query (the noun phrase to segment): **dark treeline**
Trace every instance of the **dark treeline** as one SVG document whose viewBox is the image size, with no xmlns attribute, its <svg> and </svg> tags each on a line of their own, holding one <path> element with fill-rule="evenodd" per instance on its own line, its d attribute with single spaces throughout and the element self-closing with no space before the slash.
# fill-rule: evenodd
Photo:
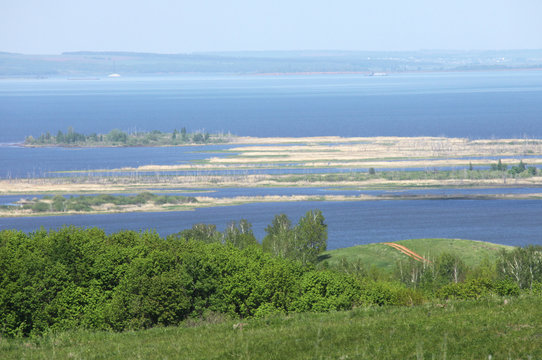
<svg viewBox="0 0 542 360">
<path fill-rule="evenodd" d="M 165 133 L 158 130 L 133 132 L 125 132 L 116 128 L 105 134 L 96 134 L 98 133 L 85 134 L 76 132 L 71 126 L 65 133 L 60 130 L 55 134 L 48 132 L 42 134 L 36 138 L 32 136 L 26 137 L 25 144 L 34 146 L 45 145 L 86 146 L 146 146 L 169 145 L 197 144 L 220 143 L 224 143 L 230 141 L 234 135 L 220 133 L 214 134 L 204 131 L 187 132 L 186 128 L 183 126 L 179 132 L 176 128 L 172 133 Z"/>
<path fill-rule="evenodd" d="M 293 226 L 285 215 L 277 215 L 266 231 L 262 246 L 255 239 L 249 223 L 244 220 L 232 223 L 221 233 L 212 225 L 199 224 L 164 239 L 154 232 L 123 231 L 109 235 L 97 228 L 87 229 L 68 227 L 55 231 L 41 230 L 28 234 L 13 230 L 0 231 L 0 335 L 8 337 L 39 335 L 55 331 L 79 328 L 120 331 L 178 324 L 189 318 L 204 318 L 218 314 L 234 317 L 261 317 L 279 313 L 340 310 L 367 305 L 414 305 L 431 298 L 476 298 L 493 294 L 512 296 L 520 293 L 520 289 L 540 292 L 542 277 L 542 263 L 539 248 L 529 247 L 502 254 L 498 262 L 469 269 L 452 255 L 443 255 L 432 264 L 402 263 L 396 279 L 364 268 L 362 264 L 344 262 L 332 269 L 319 256 L 327 247 L 327 229 L 321 211 L 310 211 Z"/>
</svg>

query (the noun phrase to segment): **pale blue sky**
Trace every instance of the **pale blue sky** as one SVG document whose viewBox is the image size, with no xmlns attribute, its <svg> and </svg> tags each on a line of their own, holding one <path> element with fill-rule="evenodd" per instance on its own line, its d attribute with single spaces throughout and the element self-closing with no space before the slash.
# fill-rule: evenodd
<svg viewBox="0 0 542 360">
<path fill-rule="evenodd" d="M 169 53 L 185 53 L 202 51 L 255 50 L 303 50 L 312 49 L 345 50 L 494 49 L 542 49 L 542 0 L 344 0 L 194 0 L 190 1 L 182 0 L 0 0 L 0 51 L 40 54 L 52 54 L 68 51 L 84 50 L 107 51 L 112 50 Z"/>
</svg>

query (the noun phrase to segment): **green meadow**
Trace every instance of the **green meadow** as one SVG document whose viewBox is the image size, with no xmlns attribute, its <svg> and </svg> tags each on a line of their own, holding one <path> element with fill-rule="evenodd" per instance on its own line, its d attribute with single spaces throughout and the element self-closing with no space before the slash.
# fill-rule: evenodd
<svg viewBox="0 0 542 360">
<path fill-rule="evenodd" d="M 348 311 L 327 313 L 308 313 L 274 316 L 262 319 L 234 320 L 216 316 L 197 322 L 186 322 L 176 327 L 166 327 L 118 333 L 80 330 L 50 334 L 43 337 L 10 340 L 0 339 L 0 354 L 3 359 L 249 359 L 508 359 L 537 359 L 542 357 L 542 297 L 525 295 L 516 298 L 493 297 L 476 301 L 452 301 L 441 303 L 434 302 L 412 307 L 363 307 Z"/>
<path fill-rule="evenodd" d="M 485 242 L 460 239 L 413 239 L 394 242 L 402 245 L 429 260 L 434 259 L 446 252 L 452 253 L 461 258 L 467 266 L 478 266 L 485 259 L 492 261 L 496 260 L 502 250 L 511 250 L 515 247 Z M 398 261 L 410 259 L 407 255 L 393 248 L 382 243 L 372 243 L 374 244 L 359 245 L 351 247 L 327 251 L 321 254 L 321 260 L 327 262 L 331 265 L 336 265 L 344 261 L 351 262 L 359 262 L 368 267 L 373 267 L 387 271 L 393 271 Z"/>
</svg>

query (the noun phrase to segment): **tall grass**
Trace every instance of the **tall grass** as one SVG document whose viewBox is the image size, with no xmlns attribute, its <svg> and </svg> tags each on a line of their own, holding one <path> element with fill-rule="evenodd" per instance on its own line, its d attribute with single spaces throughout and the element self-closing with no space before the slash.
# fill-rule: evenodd
<svg viewBox="0 0 542 360">
<path fill-rule="evenodd" d="M 55 358 L 96 359 L 140 358 L 145 359 L 492 359 L 542 359 L 542 298 L 528 295 L 517 298 L 507 299 L 495 297 L 477 301 L 434 303 L 411 307 L 363 307 L 351 311 L 323 314 L 307 314 L 285 315 L 243 321 L 243 326 L 234 326 L 239 320 L 229 320 L 212 316 L 196 324 L 192 321 L 176 328 L 158 328 L 142 331 L 117 333 L 80 331 L 58 333 L 39 338 L 10 340 L 0 339 L 0 357 L 6 359 L 51 359 Z"/>
</svg>

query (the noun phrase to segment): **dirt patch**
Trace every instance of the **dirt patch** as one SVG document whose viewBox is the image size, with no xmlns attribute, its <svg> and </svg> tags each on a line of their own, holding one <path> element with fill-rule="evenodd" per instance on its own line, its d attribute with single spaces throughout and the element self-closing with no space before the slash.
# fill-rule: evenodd
<svg viewBox="0 0 542 360">
<path fill-rule="evenodd" d="M 396 243 L 386 242 L 387 243 L 383 243 L 383 244 L 394 248 L 398 250 L 408 256 L 420 262 L 425 262 L 429 263 L 432 262 L 404 246 Z"/>
</svg>

